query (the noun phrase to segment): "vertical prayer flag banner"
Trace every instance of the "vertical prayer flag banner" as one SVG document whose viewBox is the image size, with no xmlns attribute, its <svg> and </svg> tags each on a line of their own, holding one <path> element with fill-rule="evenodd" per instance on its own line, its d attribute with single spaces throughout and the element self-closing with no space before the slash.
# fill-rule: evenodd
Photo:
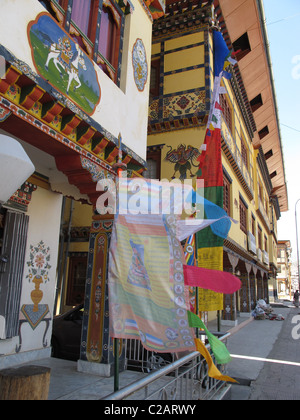
<svg viewBox="0 0 300 420">
<path fill-rule="evenodd" d="M 222 271 L 223 269 L 223 247 L 206 247 L 198 249 L 198 267 L 207 268 L 215 270 Z M 211 290 L 199 288 L 198 291 L 198 311 L 214 311 L 223 309 L 223 294 L 215 292 Z"/>
<path fill-rule="evenodd" d="M 196 262 L 195 247 L 195 236 L 194 234 L 190 236 L 189 236 L 186 241 L 184 245 L 184 251 L 185 261 L 187 265 L 189 265 L 194 266 Z M 189 293 L 190 309 L 193 313 L 197 313 L 196 298 L 196 287 L 189 287 Z"/>
<path fill-rule="evenodd" d="M 184 250 L 185 260 L 187 265 L 195 265 L 195 235 L 192 235 L 187 238 L 187 239 L 184 246 Z"/>
<path fill-rule="evenodd" d="M 213 96 L 207 126 L 202 154 L 199 158 L 199 163 L 198 178 L 204 179 L 204 198 L 217 205 L 219 209 L 223 209 L 223 174 L 222 163 L 221 140 L 221 117 L 220 94 L 227 92 L 221 85 L 222 76 L 229 77 L 225 69 L 230 63 L 234 64 L 234 60 L 231 59 L 229 51 L 221 33 L 214 30 L 213 34 L 214 46 L 214 66 L 215 74 Z M 223 270 L 223 246 L 224 238 L 218 234 L 216 227 L 209 226 L 196 234 L 198 265 L 200 267 L 218 270 Z M 199 289 L 199 311 L 223 310 L 223 296 L 210 290 L 207 291 Z"/>
<path fill-rule="evenodd" d="M 189 325 L 188 319 L 189 301 L 188 289 L 184 283 L 183 265 L 184 257 L 182 247 L 176 236 L 175 217 L 171 215 L 119 215 L 115 223 L 110 250 L 109 275 L 109 295 L 111 312 L 110 323 L 111 335 L 116 338 L 123 338 L 140 339 L 146 349 L 158 352 L 172 352 L 195 351 L 194 331 Z"/>
<path fill-rule="evenodd" d="M 190 308 L 189 287 L 186 282 L 184 269 L 187 262 L 192 264 L 195 260 L 194 249 L 194 233 L 210 225 L 216 225 L 218 234 L 225 236 L 229 228 L 227 222 L 231 223 L 231 219 L 213 204 L 195 194 L 194 198 L 206 208 L 211 219 L 204 220 L 196 219 L 180 219 L 181 215 L 177 214 L 177 204 L 168 206 L 159 191 L 165 187 L 165 183 L 157 181 L 153 184 L 153 180 L 134 180 L 123 178 L 119 180 L 118 213 L 115 218 L 110 247 L 108 282 L 109 286 L 110 326 L 111 337 L 139 339 L 146 349 L 161 352 L 175 352 L 195 350 L 194 330 L 189 327 L 187 312 Z M 184 195 L 189 203 L 192 196 L 190 187 L 180 184 L 180 188 L 189 190 Z M 181 242 L 186 239 L 185 255 Z M 182 193 L 174 190 L 175 196 L 181 197 Z M 154 214 L 146 211 L 155 209 Z M 168 208 L 169 213 L 163 213 Z M 172 203 L 176 202 L 173 196 Z"/>
<path fill-rule="evenodd" d="M 240 281 L 230 274 L 212 270 L 205 270 L 193 265 L 195 258 L 194 234 L 209 225 L 217 225 L 216 233 L 224 237 L 228 229 L 227 218 L 231 224 L 231 219 L 215 209 L 215 205 L 203 200 L 213 219 L 203 221 L 194 219 L 180 220 L 179 215 L 172 213 L 165 214 L 137 213 L 137 209 L 155 208 L 148 202 L 150 180 L 137 188 L 129 188 L 131 180 L 121 179 L 119 187 L 118 214 L 116 215 L 110 244 L 108 277 L 110 321 L 110 334 L 112 338 L 129 339 L 138 339 L 147 350 L 164 353 L 198 350 L 206 359 L 209 366 L 209 375 L 214 378 L 227 381 L 232 379 L 222 375 L 214 364 L 205 346 L 195 338 L 194 330 L 198 318 L 191 318 L 193 311 L 189 294 L 190 288 L 201 287 L 201 284 L 218 292 L 235 292 L 240 286 Z M 227 355 L 223 348 L 211 334 L 210 338 L 223 361 Z M 154 205 L 158 201 L 159 182 L 149 196 L 154 198 Z M 181 245 L 181 241 L 187 239 L 185 249 Z M 184 229 L 185 224 L 189 229 Z"/>
</svg>

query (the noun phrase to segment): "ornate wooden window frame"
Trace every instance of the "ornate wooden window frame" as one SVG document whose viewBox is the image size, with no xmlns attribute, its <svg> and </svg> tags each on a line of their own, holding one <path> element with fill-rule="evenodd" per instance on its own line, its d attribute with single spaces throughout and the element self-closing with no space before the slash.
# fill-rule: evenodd
<svg viewBox="0 0 300 420">
<path fill-rule="evenodd" d="M 94 61 L 98 64 L 107 75 L 120 87 L 120 65 L 122 57 L 124 27 L 125 21 L 125 16 L 128 12 L 128 6 L 121 8 L 114 0 L 92 0 L 89 22 L 88 35 L 84 34 L 72 19 L 72 5 L 71 0 L 44 0 L 49 3 L 55 14 L 58 22 L 73 38 L 76 43 L 76 37 L 80 37 L 81 42 L 81 46 L 90 57 Z M 115 23 L 113 30 L 112 43 L 112 58 L 110 63 L 98 50 L 98 46 L 101 23 L 102 10 L 109 10 Z"/>
<path fill-rule="evenodd" d="M 247 206 L 244 200 L 243 200 L 240 195 L 239 203 L 240 219 L 240 228 L 247 236 Z"/>
<path fill-rule="evenodd" d="M 231 207 L 231 182 L 224 173 L 223 176 L 223 208 L 230 217 Z"/>
</svg>

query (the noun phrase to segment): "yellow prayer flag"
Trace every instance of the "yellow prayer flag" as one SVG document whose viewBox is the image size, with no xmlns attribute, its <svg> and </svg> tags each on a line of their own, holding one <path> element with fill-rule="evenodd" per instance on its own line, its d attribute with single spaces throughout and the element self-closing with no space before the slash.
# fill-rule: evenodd
<svg viewBox="0 0 300 420">
<path fill-rule="evenodd" d="M 238 383 L 237 381 L 230 377 L 221 373 L 215 365 L 208 350 L 205 346 L 200 339 L 195 339 L 196 348 L 199 353 L 204 357 L 208 365 L 208 375 L 213 378 L 215 379 L 224 381 L 229 382 Z"/>
<path fill-rule="evenodd" d="M 223 247 L 211 247 L 207 248 L 198 248 L 198 267 L 208 268 L 221 271 L 223 270 Z M 199 288 L 198 291 L 198 311 L 212 311 L 223 310 L 223 294 L 217 293 L 213 291 Z"/>
</svg>

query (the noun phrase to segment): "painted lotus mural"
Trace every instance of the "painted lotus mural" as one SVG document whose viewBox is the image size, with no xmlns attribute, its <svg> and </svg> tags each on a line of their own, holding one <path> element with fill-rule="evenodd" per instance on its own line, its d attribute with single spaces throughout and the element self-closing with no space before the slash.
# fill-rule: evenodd
<svg viewBox="0 0 300 420">
<path fill-rule="evenodd" d="M 28 34 L 32 52 L 33 60 L 38 73 L 50 82 L 57 89 L 72 100 L 84 111 L 90 115 L 94 112 L 95 108 L 100 100 L 100 87 L 95 69 L 91 60 L 72 39 L 56 22 L 50 15 L 40 14 L 35 21 L 29 23 Z"/>
</svg>

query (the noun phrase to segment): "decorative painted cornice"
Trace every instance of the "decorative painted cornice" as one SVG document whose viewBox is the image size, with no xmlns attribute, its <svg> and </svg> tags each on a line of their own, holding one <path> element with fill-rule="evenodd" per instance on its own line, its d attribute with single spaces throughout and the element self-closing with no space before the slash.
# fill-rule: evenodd
<svg viewBox="0 0 300 420">
<path fill-rule="evenodd" d="M 26 181 L 10 198 L 5 205 L 7 207 L 23 211 L 23 212 L 27 212 L 32 196 L 32 193 L 37 189 L 36 185 Z"/>
<path fill-rule="evenodd" d="M 17 58 L 0 43 L 0 54 L 6 61 L 6 73 L 4 78 L 0 79 L 0 102 L 4 106 L 0 114 L 0 123 L 10 118 L 9 112 L 13 112 L 18 116 L 32 122 L 39 128 L 55 138 L 70 144 L 70 142 L 74 144 L 73 148 L 84 154 L 88 153 L 90 157 L 105 166 L 109 164 L 109 171 L 118 153 L 112 159 L 111 149 L 118 149 L 119 142 L 117 138 L 110 133 L 69 99 L 31 69 L 28 65 Z M 123 157 L 127 162 L 129 169 L 132 162 L 134 170 L 144 169 L 146 162 L 126 145 L 121 144 Z M 105 156 L 110 156 L 108 161 Z"/>
<path fill-rule="evenodd" d="M 168 34 L 172 34 L 188 30 L 190 31 L 195 28 L 208 25 L 210 26 L 215 25 L 212 16 L 212 10 L 211 5 L 212 1 L 201 2 L 193 0 L 181 0 L 183 1 L 168 3 L 165 14 L 165 15 L 153 23 L 153 39 L 158 39 L 162 37 L 166 37 Z"/>
</svg>

